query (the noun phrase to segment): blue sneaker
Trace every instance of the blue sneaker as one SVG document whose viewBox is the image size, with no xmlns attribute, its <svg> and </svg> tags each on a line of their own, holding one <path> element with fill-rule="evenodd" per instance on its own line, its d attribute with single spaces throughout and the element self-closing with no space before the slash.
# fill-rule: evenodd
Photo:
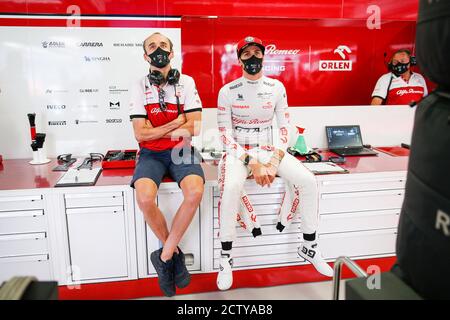
<svg viewBox="0 0 450 320">
<path fill-rule="evenodd" d="M 174 277 L 175 285 L 179 288 L 183 288 L 189 285 L 191 278 L 190 274 L 187 269 L 185 263 L 185 256 L 179 247 L 178 248 L 179 253 L 174 253 L 173 257 L 174 265 Z"/>
<path fill-rule="evenodd" d="M 158 282 L 161 289 L 164 294 L 169 297 L 174 296 L 176 292 L 175 284 L 174 279 L 174 262 L 173 258 L 165 262 L 162 261 L 160 257 L 162 250 L 162 248 L 151 253 L 151 260 L 152 264 L 156 271 L 158 275 Z"/>
</svg>

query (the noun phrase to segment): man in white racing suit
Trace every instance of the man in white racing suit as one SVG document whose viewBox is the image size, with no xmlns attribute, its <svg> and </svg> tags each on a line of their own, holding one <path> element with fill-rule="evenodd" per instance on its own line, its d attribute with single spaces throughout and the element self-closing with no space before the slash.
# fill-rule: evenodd
<svg viewBox="0 0 450 320">
<path fill-rule="evenodd" d="M 280 81 L 264 76 L 262 69 L 265 47 L 260 39 L 253 37 L 246 37 L 237 44 L 237 55 L 243 71 L 243 76 L 234 81 L 223 86 L 219 92 L 217 113 L 220 136 L 226 151 L 219 164 L 219 179 L 220 201 L 218 206 L 219 214 L 221 250 L 220 267 L 217 280 L 218 289 L 228 290 L 233 283 L 232 268 L 232 243 L 236 237 L 236 215 L 240 210 L 244 184 L 249 175 L 253 175 L 256 183 L 262 186 L 270 186 L 276 175 L 284 179 L 287 184 L 286 189 L 292 196 L 296 193 L 300 195 L 297 208 L 301 218 L 304 241 L 298 249 L 299 256 L 312 263 L 319 273 L 331 277 L 334 271 L 324 260 L 318 248 L 316 237 L 318 225 L 318 192 L 315 177 L 302 163 L 286 151 L 288 146 L 289 116 L 285 86 Z M 275 114 L 279 130 L 279 141 L 273 146 L 272 122 Z"/>
</svg>

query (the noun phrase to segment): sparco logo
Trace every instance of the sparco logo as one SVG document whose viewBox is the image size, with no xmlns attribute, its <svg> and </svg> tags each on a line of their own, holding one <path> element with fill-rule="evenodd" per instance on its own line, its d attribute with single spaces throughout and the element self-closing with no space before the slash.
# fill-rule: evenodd
<svg viewBox="0 0 450 320">
<path fill-rule="evenodd" d="M 238 84 L 231 86 L 230 85 L 230 90 L 233 90 L 242 86 L 243 86 L 243 83 L 238 83 Z"/>
<path fill-rule="evenodd" d="M 106 56 L 99 57 L 97 56 L 84 56 L 85 61 L 88 62 L 110 62 L 111 60 L 111 58 Z"/>
<path fill-rule="evenodd" d="M 296 55 L 300 53 L 300 50 L 298 49 L 277 49 L 276 45 L 274 44 L 270 44 L 265 47 L 265 54 L 268 55 Z"/>
<path fill-rule="evenodd" d="M 65 126 L 67 124 L 66 121 L 48 121 L 48 125 L 51 126 Z"/>
<path fill-rule="evenodd" d="M 82 47 L 103 47 L 103 43 L 101 42 L 81 42 L 77 44 L 79 45 L 77 46 Z"/>
<path fill-rule="evenodd" d="M 49 41 L 43 41 L 42 43 L 42 47 L 45 48 L 65 48 L 65 43 L 60 41 L 53 41 L 47 42 Z"/>
<path fill-rule="evenodd" d="M 122 119 L 106 119 L 106 123 L 122 123 Z"/>
<path fill-rule="evenodd" d="M 66 105 L 47 105 L 47 109 L 50 110 L 62 110 L 66 109 Z"/>
</svg>

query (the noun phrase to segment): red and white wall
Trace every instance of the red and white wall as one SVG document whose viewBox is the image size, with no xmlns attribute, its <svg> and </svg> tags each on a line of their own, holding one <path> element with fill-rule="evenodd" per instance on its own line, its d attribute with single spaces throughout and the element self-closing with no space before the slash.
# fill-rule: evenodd
<svg viewBox="0 0 450 320">
<path fill-rule="evenodd" d="M 266 75 L 280 79 L 286 85 L 290 107 L 309 106 L 352 106 L 369 104 L 372 90 L 378 77 L 386 71 L 384 54 L 403 47 L 414 49 L 417 1 L 313 0 L 287 1 L 233 1 L 229 0 L 193 2 L 181 1 L 108 0 L 102 1 L 34 0 L 5 0 L 0 3 L 0 92 L 1 126 L 0 153 L 6 158 L 27 158 L 31 156 L 26 113 L 37 112 L 37 131 L 47 133 L 47 151 L 51 157 L 64 152 L 80 154 L 93 151 L 104 152 L 108 149 L 136 147 L 127 117 L 127 103 L 131 83 L 147 72 L 139 43 L 149 34 L 158 29 L 174 39 L 176 55 L 174 65 L 195 79 L 204 107 L 215 108 L 219 87 L 241 75 L 233 45 L 241 38 L 250 35 L 262 38 L 267 46 L 265 70 Z M 301 119 L 299 109 L 292 108 L 293 119 Z M 81 47 L 82 42 L 101 43 L 102 45 Z M 406 117 L 393 118 L 403 127 Z M 213 109 L 204 118 L 213 119 Z M 324 119 L 310 126 L 322 126 Z M 351 107 L 341 112 L 352 114 Z"/>
</svg>

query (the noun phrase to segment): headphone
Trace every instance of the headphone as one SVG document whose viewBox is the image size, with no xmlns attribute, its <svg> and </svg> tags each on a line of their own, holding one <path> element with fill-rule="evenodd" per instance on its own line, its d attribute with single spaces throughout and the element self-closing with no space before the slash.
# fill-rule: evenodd
<svg viewBox="0 0 450 320">
<path fill-rule="evenodd" d="M 177 92 L 176 85 L 178 84 L 180 77 L 180 72 L 176 69 L 170 69 L 167 75 L 167 78 L 165 79 L 163 75 L 160 71 L 156 70 L 151 71 L 148 76 L 148 77 L 150 84 L 160 86 L 166 79 L 168 84 L 173 85 L 175 89 L 175 93 Z M 175 94 L 177 105 L 178 115 L 182 114 L 180 103 L 180 99 L 178 95 L 179 94 Z"/>
<path fill-rule="evenodd" d="M 392 59 L 395 54 L 404 52 L 407 53 L 410 59 L 409 64 L 410 62 L 410 66 L 416 66 L 417 64 L 417 60 L 415 56 L 411 54 L 410 50 L 406 49 L 399 49 L 392 54 L 390 59 L 388 63 L 385 59 L 385 62 L 387 65 L 388 70 L 392 72 L 393 70 L 393 68 Z M 386 60 L 386 56 L 387 54 L 385 51 L 384 56 Z"/>
<path fill-rule="evenodd" d="M 155 85 L 159 85 L 163 83 L 166 80 L 169 85 L 174 85 L 178 84 L 180 76 L 180 72 L 176 69 L 170 69 L 167 76 L 167 79 L 165 79 L 163 75 L 160 71 L 156 70 L 151 71 L 148 76 L 150 84 Z"/>
</svg>

